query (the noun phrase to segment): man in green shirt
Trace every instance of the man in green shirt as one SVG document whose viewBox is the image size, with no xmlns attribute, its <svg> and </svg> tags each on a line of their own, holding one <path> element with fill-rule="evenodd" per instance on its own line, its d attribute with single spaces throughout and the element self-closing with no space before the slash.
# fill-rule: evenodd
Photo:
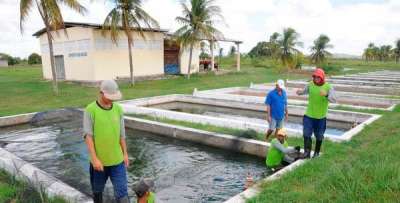
<svg viewBox="0 0 400 203">
<path fill-rule="evenodd" d="M 286 166 L 295 161 L 296 160 L 288 155 L 289 154 L 301 151 L 299 146 L 297 146 L 293 149 L 288 147 L 288 142 L 286 141 L 286 137 L 287 135 L 285 130 L 283 129 L 278 129 L 276 133 L 276 138 L 272 139 L 270 149 L 269 147 L 266 159 L 266 165 L 270 170 L 275 171 L 280 169 Z"/>
<path fill-rule="evenodd" d="M 336 102 L 336 97 L 335 92 L 333 88 L 330 83 L 325 82 L 325 74 L 323 70 L 318 67 L 312 75 L 313 80 L 303 89 L 297 91 L 297 94 L 300 95 L 308 94 L 308 103 L 306 112 L 303 118 L 303 128 L 304 148 L 305 152 L 304 154 L 305 158 L 310 158 L 310 156 L 312 145 L 312 139 L 311 137 L 313 133 L 316 138 L 316 144 L 313 157 L 318 157 L 320 152 L 321 146 L 324 138 L 324 134 L 326 129 L 326 114 L 327 116 L 329 102 Z"/>
<path fill-rule="evenodd" d="M 118 203 L 128 203 L 127 180 L 126 169 L 129 165 L 128 155 L 125 138 L 125 131 L 122 107 L 118 104 L 113 102 L 122 98 L 116 82 L 112 80 L 106 80 L 101 82 L 99 95 L 98 99 L 87 106 L 84 112 L 83 125 L 84 136 L 90 157 L 90 179 L 93 195 L 94 203 L 103 203 L 102 194 L 106 183 L 109 177 L 113 185 L 115 198 Z"/>
</svg>

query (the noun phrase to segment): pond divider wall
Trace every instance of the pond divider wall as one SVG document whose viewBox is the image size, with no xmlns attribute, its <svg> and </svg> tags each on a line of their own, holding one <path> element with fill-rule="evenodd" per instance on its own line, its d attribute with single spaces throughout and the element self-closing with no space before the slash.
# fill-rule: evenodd
<svg viewBox="0 0 400 203">
<path fill-rule="evenodd" d="M 218 99 L 202 98 L 184 95 L 168 95 L 164 96 L 152 97 L 145 99 L 123 101 L 121 104 L 123 107 L 126 114 L 142 114 L 151 116 L 157 118 L 165 118 L 175 120 L 216 126 L 243 130 L 252 129 L 263 134 L 270 127 L 266 124 L 263 124 L 246 121 L 242 121 L 234 119 L 221 118 L 210 116 L 186 113 L 160 109 L 145 107 L 141 106 L 152 105 L 177 101 L 184 102 L 201 103 L 201 104 L 205 103 L 209 105 L 224 105 L 230 107 L 248 109 L 254 109 L 265 108 L 258 106 L 253 106 L 248 103 L 236 103 Z M 334 110 L 329 111 L 333 113 L 328 113 L 328 119 L 350 122 L 356 121 L 355 122 L 359 123 L 357 126 L 347 131 L 341 136 L 326 134 L 326 138 L 333 141 L 338 142 L 348 141 L 353 136 L 360 131 L 367 125 L 371 123 L 380 117 L 380 115 Z M 288 128 L 289 136 L 300 137 L 302 136 L 302 130 Z M 300 116 L 304 115 L 305 107 L 296 106 L 291 110 L 288 111 L 292 113 L 297 110 L 295 114 Z"/>
</svg>

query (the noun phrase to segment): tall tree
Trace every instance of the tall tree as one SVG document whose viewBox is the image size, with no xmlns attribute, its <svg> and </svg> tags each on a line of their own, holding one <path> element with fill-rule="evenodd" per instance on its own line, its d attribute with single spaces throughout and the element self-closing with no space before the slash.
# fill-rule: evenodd
<svg viewBox="0 0 400 203">
<path fill-rule="evenodd" d="M 270 36 L 270 37 L 269 41 L 267 45 L 268 46 L 271 57 L 276 60 L 279 58 L 279 51 L 280 47 L 278 39 L 279 39 L 280 35 L 279 33 L 275 32 Z"/>
<path fill-rule="evenodd" d="M 201 39 L 211 40 L 215 40 L 223 34 L 215 27 L 215 21 L 217 17 L 222 19 L 221 10 L 219 6 L 214 5 L 215 0 L 190 0 L 189 5 L 184 2 L 181 3 L 182 9 L 183 11 L 182 16 L 175 17 L 177 22 L 182 25 L 175 33 L 178 43 L 183 47 L 189 47 L 189 57 L 188 72 L 187 77 L 190 78 L 193 49 L 194 45 Z"/>
<path fill-rule="evenodd" d="M 64 5 L 81 14 L 85 14 L 86 10 L 77 0 L 20 0 L 20 29 L 23 34 L 23 23 L 27 20 L 30 10 L 37 6 L 37 8 L 45 26 L 47 38 L 49 46 L 50 58 L 50 63 L 52 72 L 53 90 L 55 94 L 58 94 L 58 87 L 55 66 L 54 59 L 53 42 L 52 44 L 53 37 L 50 31 L 55 31 L 59 29 L 65 29 L 64 22 L 60 8 L 60 5 Z"/>
<path fill-rule="evenodd" d="M 394 50 L 393 50 L 396 63 L 398 63 L 400 58 L 400 39 L 399 39 L 395 42 L 395 46 Z"/>
<path fill-rule="evenodd" d="M 381 61 L 385 61 L 389 60 L 392 48 L 391 45 L 382 45 L 379 49 L 379 56 Z"/>
<path fill-rule="evenodd" d="M 300 35 L 292 28 L 285 28 L 283 31 L 282 35 L 276 40 L 279 44 L 279 53 L 278 53 L 281 60 L 282 64 L 288 68 L 290 68 L 291 63 L 294 59 L 294 55 L 301 52 L 295 47 L 299 46 L 303 46 L 302 42 L 298 41 L 298 39 Z"/>
<path fill-rule="evenodd" d="M 127 38 L 129 58 L 130 78 L 130 84 L 134 85 L 133 63 L 132 54 L 132 45 L 134 44 L 133 33 L 136 31 L 143 39 L 147 39 L 144 33 L 144 28 L 159 28 L 158 22 L 147 13 L 142 7 L 142 0 L 112 0 L 114 5 L 113 9 L 109 12 L 104 21 L 103 26 L 103 36 L 107 36 L 108 33 L 113 43 L 117 44 L 119 38 L 120 32 L 122 29 Z"/>
<path fill-rule="evenodd" d="M 311 48 L 311 59 L 316 65 L 320 65 L 325 62 L 325 61 L 327 57 L 332 55 L 331 53 L 326 50 L 326 49 L 331 48 L 333 48 L 333 45 L 329 44 L 330 40 L 329 37 L 323 34 L 322 34 L 314 41 L 314 45 Z"/>
</svg>

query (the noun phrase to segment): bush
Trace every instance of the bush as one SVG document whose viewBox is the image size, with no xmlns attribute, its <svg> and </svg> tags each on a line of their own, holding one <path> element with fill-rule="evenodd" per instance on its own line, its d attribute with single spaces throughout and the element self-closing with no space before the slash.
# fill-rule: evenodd
<svg viewBox="0 0 400 203">
<path fill-rule="evenodd" d="M 339 73 L 343 71 L 343 67 L 336 65 L 329 64 L 325 64 L 324 66 L 323 64 L 321 68 L 325 71 L 324 72 L 327 74 L 335 74 Z"/>
<path fill-rule="evenodd" d="M 28 58 L 28 64 L 32 65 L 33 64 L 40 64 L 42 63 L 41 58 L 41 56 L 40 55 L 36 53 L 32 53 Z"/>
</svg>

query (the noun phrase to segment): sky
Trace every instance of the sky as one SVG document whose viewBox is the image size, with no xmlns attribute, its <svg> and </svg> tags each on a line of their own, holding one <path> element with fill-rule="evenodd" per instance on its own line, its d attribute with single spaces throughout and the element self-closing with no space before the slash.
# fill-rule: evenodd
<svg viewBox="0 0 400 203">
<path fill-rule="evenodd" d="M 224 33 L 225 37 L 244 41 L 239 50 L 246 53 L 260 41 L 267 41 L 273 32 L 282 32 L 284 28 L 293 27 L 300 35 L 300 41 L 305 44 L 299 49 L 308 54 L 315 39 L 321 34 L 325 34 L 329 36 L 334 47 L 330 51 L 334 53 L 342 53 L 356 55 L 360 55 L 369 42 L 373 42 L 377 45 L 389 44 L 393 45 L 395 40 L 400 39 L 400 0 L 245 0 L 216 0 L 216 4 L 221 7 L 225 22 L 219 22 L 216 26 Z M 15 56 L 26 57 L 33 52 L 40 52 L 39 40 L 31 35 L 44 26 L 37 10 L 33 8 L 28 19 L 24 24 L 24 29 L 22 34 L 19 25 L 19 0 L 0 0 L 0 52 L 7 53 Z M 149 14 L 159 21 L 161 28 L 168 29 L 173 33 L 180 25 L 175 21 L 175 17 L 182 14 L 180 0 L 144 0 L 143 7 Z M 89 11 L 84 17 L 66 8 L 62 9 L 64 21 L 97 23 L 101 24 L 113 5 L 106 0 L 81 0 L 81 2 Z M 233 44 L 221 42 L 220 46 L 226 50 Z"/>
</svg>

